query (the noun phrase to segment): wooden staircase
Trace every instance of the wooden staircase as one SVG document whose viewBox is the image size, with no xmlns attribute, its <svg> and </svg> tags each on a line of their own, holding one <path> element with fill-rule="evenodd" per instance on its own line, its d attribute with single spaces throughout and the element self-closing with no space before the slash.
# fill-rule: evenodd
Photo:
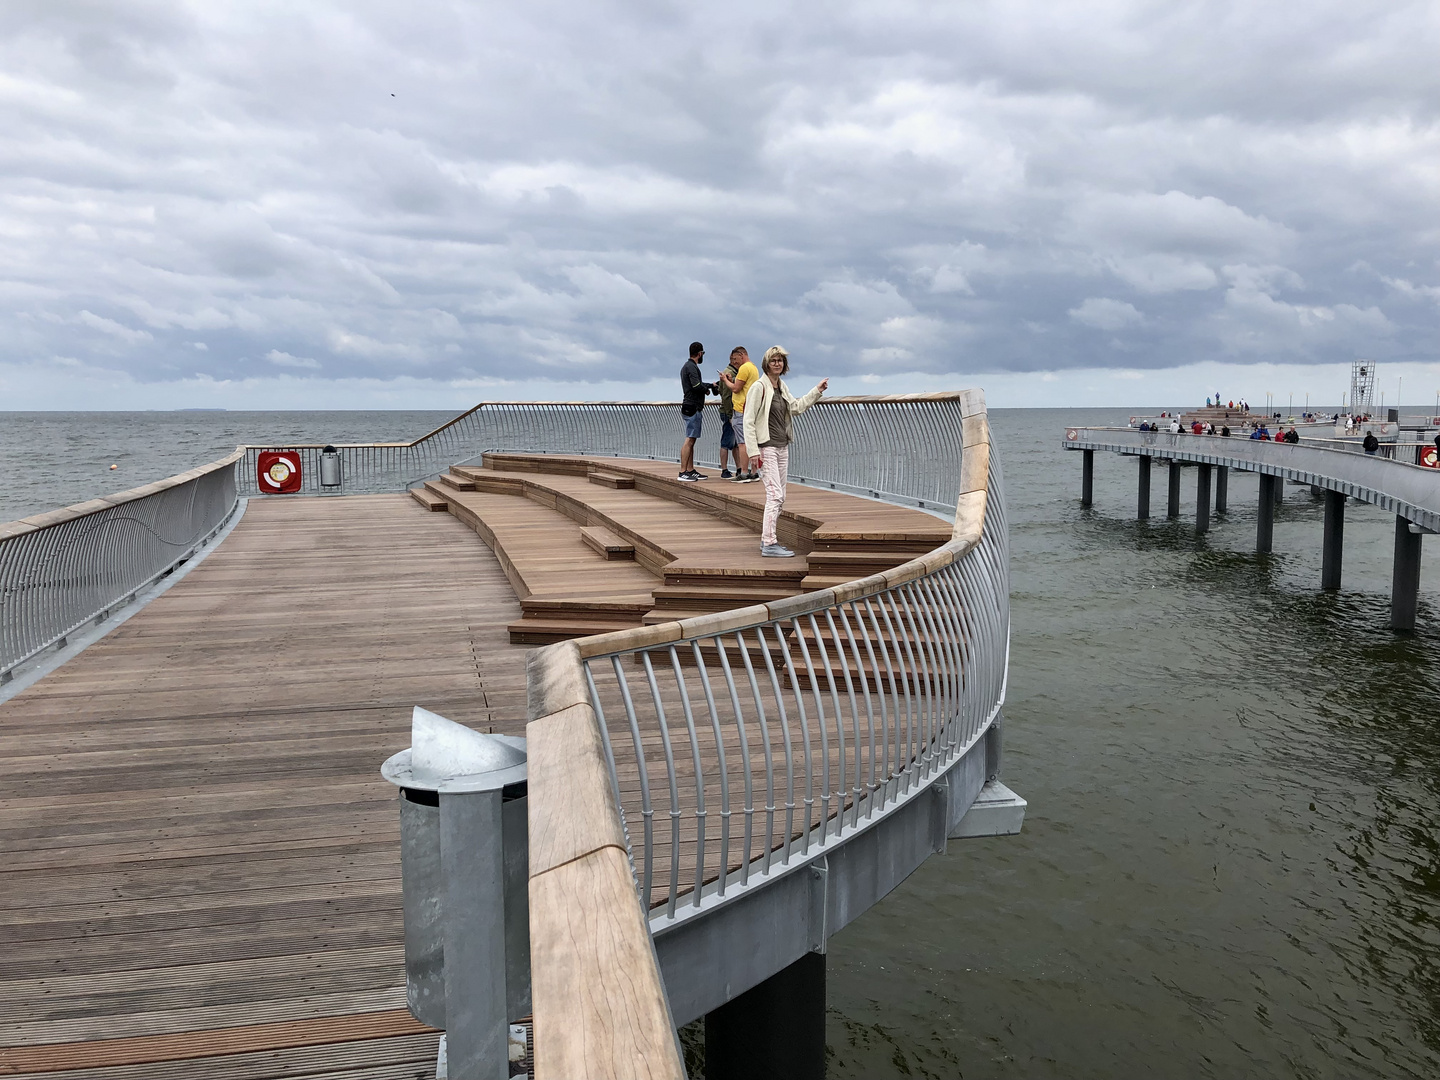
<svg viewBox="0 0 1440 1080">
<path fill-rule="evenodd" d="M 792 483 L 777 531 L 781 541 L 798 552 L 794 559 L 771 559 L 759 555 L 759 534 L 765 495 L 760 485 L 736 485 L 715 479 L 695 485 L 676 481 L 673 463 L 550 455 L 485 454 L 482 467 L 459 466 L 411 493 L 427 511 L 445 509 L 471 527 L 495 552 L 521 602 L 524 618 L 509 626 L 512 643 L 537 644 L 771 602 L 890 569 L 949 540 L 950 524 L 924 512 Z"/>
</svg>

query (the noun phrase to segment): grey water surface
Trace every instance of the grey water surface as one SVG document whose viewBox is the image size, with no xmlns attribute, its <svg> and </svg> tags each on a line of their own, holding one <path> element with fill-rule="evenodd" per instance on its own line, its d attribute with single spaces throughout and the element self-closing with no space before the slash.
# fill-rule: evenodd
<svg viewBox="0 0 1440 1080">
<path fill-rule="evenodd" d="M 1203 539 L 1193 532 L 1194 469 L 1185 471 L 1185 517 L 1166 522 L 1162 473 L 1154 498 L 1161 517 L 1135 522 L 1135 462 L 1098 454 L 1095 507 L 1078 507 L 1080 456 L 1059 449 L 1067 424 L 1125 422 L 1125 411 L 995 410 L 991 420 L 1003 459 L 1012 527 L 1013 624 L 1004 779 L 1031 802 L 1022 836 L 956 842 L 830 943 L 828 1066 L 831 1077 L 1435 1077 L 1440 1069 L 1440 548 L 1427 542 L 1419 633 L 1398 637 L 1386 629 L 1394 517 L 1360 504 L 1348 507 L 1343 590 L 1319 592 L 1321 509 L 1305 488 L 1289 487 L 1275 523 L 1275 554 L 1253 554 L 1257 480 L 1232 473 L 1229 510 Z M 160 479 L 225 454 L 238 442 L 410 440 L 450 418 L 451 413 L 0 413 L 0 521 Z"/>
</svg>

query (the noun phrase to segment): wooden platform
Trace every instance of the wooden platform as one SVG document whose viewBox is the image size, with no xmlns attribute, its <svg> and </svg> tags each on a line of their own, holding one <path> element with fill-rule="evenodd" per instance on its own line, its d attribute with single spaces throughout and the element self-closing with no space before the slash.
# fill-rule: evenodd
<svg viewBox="0 0 1440 1080">
<path fill-rule="evenodd" d="M 505 628 L 521 612 L 497 560 L 460 521 L 427 515 L 406 495 L 253 500 L 232 535 L 188 576 L 117 630 L 0 708 L 0 1072 L 0 1076 L 61 1076 L 69 1080 L 229 1080 L 294 1076 L 394 1080 L 431 1076 L 437 1039 L 405 1012 L 397 810 L 394 790 L 377 776 L 383 758 L 407 745 L 410 708 L 419 703 L 462 722 L 512 733 L 524 731 L 524 650 L 509 645 Z"/>
<path fill-rule="evenodd" d="M 949 539 L 950 525 L 932 514 L 793 483 L 777 529 L 780 539 L 798 552 L 796 559 L 770 559 L 760 555 L 759 533 L 765 498 L 762 486 L 723 482 L 680 483 L 670 463 L 624 459 L 590 459 L 557 455 L 486 454 L 483 468 L 458 466 L 439 480 L 425 484 L 426 500 L 442 499 L 495 550 L 522 599 L 527 618 L 511 627 L 511 641 L 537 644 L 642 623 L 657 623 L 774 600 L 882 571 L 930 550 Z M 628 573 L 599 573 L 575 548 L 587 529 L 599 529 L 619 543 L 606 545 L 605 552 L 628 548 L 638 566 Z M 644 589 L 653 601 L 648 609 L 635 609 L 633 592 Z M 613 593 L 630 591 L 629 612 Z M 653 575 L 653 583 L 643 584 L 641 569 Z M 531 598 L 544 598 L 546 612 Z"/>
</svg>

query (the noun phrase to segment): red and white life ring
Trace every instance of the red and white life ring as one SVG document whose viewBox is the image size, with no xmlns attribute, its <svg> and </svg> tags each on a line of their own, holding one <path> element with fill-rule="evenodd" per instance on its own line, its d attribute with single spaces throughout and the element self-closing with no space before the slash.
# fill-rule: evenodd
<svg viewBox="0 0 1440 1080">
<path fill-rule="evenodd" d="M 300 492 L 302 484 L 302 468 L 299 454 L 293 451 L 262 451 L 257 456 L 257 482 L 260 492 L 268 494 L 283 494 Z"/>
<path fill-rule="evenodd" d="M 1419 457 L 1419 464 L 1424 467 L 1431 468 L 1440 468 L 1440 450 L 1433 446 L 1422 447 Z"/>
<path fill-rule="evenodd" d="M 1077 429 L 1072 428 L 1067 430 L 1065 438 L 1069 441 L 1076 441 L 1079 437 L 1079 433 Z"/>
</svg>

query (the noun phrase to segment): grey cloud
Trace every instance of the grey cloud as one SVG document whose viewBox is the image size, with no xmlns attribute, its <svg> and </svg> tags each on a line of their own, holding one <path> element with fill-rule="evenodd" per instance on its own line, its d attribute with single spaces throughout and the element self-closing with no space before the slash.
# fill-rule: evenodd
<svg viewBox="0 0 1440 1080">
<path fill-rule="evenodd" d="M 742 5 L 620 4 L 311 4 L 283 9 L 240 4 L 50 2 L 0 7 L 0 323 L 8 332 L 0 361 L 38 365 L 60 355 L 154 381 L 200 370 L 217 378 L 297 366 L 323 376 L 479 378 L 525 372 L 572 382 L 671 374 L 688 341 L 783 343 L 838 375 L 1100 366 L 1159 367 L 1207 359 L 1330 361 L 1430 357 L 1440 306 L 1435 174 L 1440 155 L 1440 32 L 1427 5 L 1094 3 Z"/>
</svg>

